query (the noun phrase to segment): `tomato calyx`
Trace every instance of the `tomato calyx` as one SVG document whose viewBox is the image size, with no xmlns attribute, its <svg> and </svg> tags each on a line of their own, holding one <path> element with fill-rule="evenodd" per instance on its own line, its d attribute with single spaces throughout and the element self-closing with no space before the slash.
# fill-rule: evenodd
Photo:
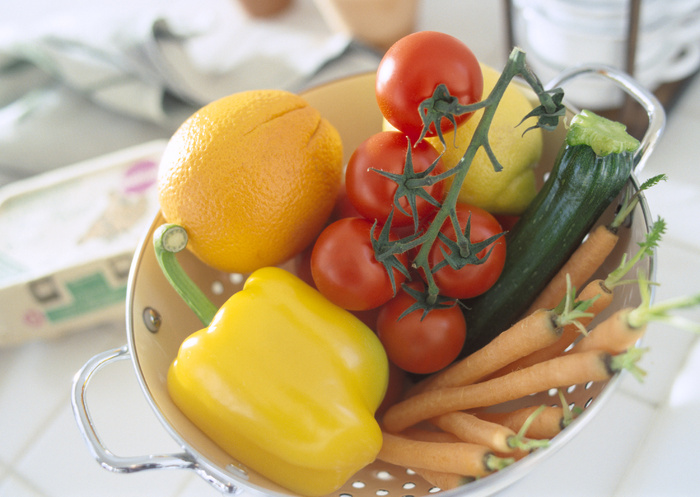
<svg viewBox="0 0 700 497">
<path fill-rule="evenodd" d="M 453 240 L 440 231 L 437 236 L 448 248 L 449 252 L 441 246 L 440 249 L 444 257 L 444 259 L 432 268 L 433 274 L 448 265 L 455 270 L 459 270 L 468 265 L 480 265 L 487 261 L 492 252 L 495 247 L 494 242 L 506 234 L 503 232 L 499 233 L 479 242 L 474 243 L 470 240 L 471 224 L 471 212 L 468 218 L 464 231 L 461 228 L 455 211 L 453 208 L 450 214 L 450 219 L 454 229 L 456 240 Z M 483 249 L 490 246 L 488 252 L 481 258 L 477 256 Z"/>
<path fill-rule="evenodd" d="M 404 283 L 401 288 L 416 301 L 408 307 L 398 316 L 397 321 L 399 321 L 406 316 L 411 313 L 418 310 L 422 310 L 421 321 L 425 318 L 430 311 L 440 309 L 448 309 L 453 307 L 458 304 L 458 300 L 438 295 L 434 300 L 424 289 L 420 290 Z"/>
<path fill-rule="evenodd" d="M 443 118 L 449 119 L 455 131 L 458 125 L 455 116 L 458 116 L 471 113 L 485 106 L 485 100 L 468 105 L 464 105 L 460 104 L 458 98 L 450 94 L 449 90 L 445 84 L 439 84 L 435 89 L 432 96 L 422 101 L 419 106 L 419 111 L 423 125 L 423 128 L 417 141 L 423 140 L 433 125 L 441 144 L 445 145 L 441 123 Z"/>
<path fill-rule="evenodd" d="M 442 207 L 440 203 L 423 187 L 435 184 L 437 176 L 430 176 L 440 162 L 440 156 L 426 169 L 421 172 L 415 172 L 413 165 L 411 140 L 409 138 L 403 172 L 399 174 L 372 168 L 371 170 L 395 182 L 397 186 L 393 201 L 395 208 L 405 215 L 413 217 L 414 230 L 418 231 L 419 219 L 417 205 L 417 199 L 421 198 L 430 204 L 438 208 Z M 404 196 L 411 210 L 411 214 L 401 205 L 400 201 Z M 439 175 L 440 180 L 444 178 Z"/>
<path fill-rule="evenodd" d="M 452 182 L 440 208 L 421 234 L 414 246 L 421 245 L 413 258 L 412 267 L 423 273 L 427 285 L 428 303 L 433 304 L 440 298 L 440 290 L 434 278 L 436 269 L 430 266 L 429 255 L 432 247 L 439 240 L 450 246 L 451 242 L 440 236 L 440 229 L 449 216 L 453 218 L 459 192 L 478 149 L 483 148 L 490 160 L 495 171 L 503 170 L 489 143 L 489 134 L 490 126 L 499 103 L 503 94 L 513 78 L 520 75 L 533 90 L 541 103 L 527 117 L 535 116 L 539 118 L 535 127 L 552 130 L 566 111 L 562 103 L 563 91 L 559 88 L 546 90 L 535 74 L 527 66 L 524 52 L 516 47 L 512 51 L 507 63 L 490 94 L 480 102 L 461 107 L 460 111 L 483 108 L 483 112 L 477 125 L 474 134 L 461 159 L 456 166 L 440 175 L 434 176 L 431 181 L 441 180 L 448 175 L 452 175 Z M 456 230 L 458 239 L 452 249 L 453 255 L 445 254 L 447 262 L 440 267 L 450 265 L 457 266 L 478 263 L 484 263 L 487 257 L 474 260 L 471 254 L 476 254 L 476 247 L 465 245 L 467 239 L 463 230 Z M 443 98 L 448 94 L 446 89 L 436 89 L 437 97 L 435 105 L 438 111 L 451 105 L 451 97 Z M 428 123 L 424 126 L 422 136 L 430 132 Z M 396 250 L 402 246 L 402 240 L 397 240 Z M 451 121 L 455 118 L 442 115 Z"/>
<path fill-rule="evenodd" d="M 562 88 L 557 87 L 551 90 L 543 90 L 537 93 L 541 103 L 541 105 L 535 108 L 522 119 L 518 126 L 531 117 L 537 117 L 538 119 L 536 124 L 526 129 L 522 134 L 534 129 L 541 128 L 552 132 L 558 125 L 560 117 L 564 117 L 566 113 L 566 108 L 563 103 L 564 92 Z"/>
<path fill-rule="evenodd" d="M 393 215 L 393 208 L 386 223 L 383 225 L 378 237 L 375 238 L 375 233 L 378 223 L 375 219 L 370 232 L 370 239 L 376 260 L 383 265 L 388 274 L 394 296 L 397 292 L 397 288 L 393 270 L 396 269 L 408 279 L 410 279 L 410 275 L 408 269 L 402 264 L 397 255 L 396 246 L 397 242 L 390 239 L 391 227 L 391 222 Z"/>
</svg>

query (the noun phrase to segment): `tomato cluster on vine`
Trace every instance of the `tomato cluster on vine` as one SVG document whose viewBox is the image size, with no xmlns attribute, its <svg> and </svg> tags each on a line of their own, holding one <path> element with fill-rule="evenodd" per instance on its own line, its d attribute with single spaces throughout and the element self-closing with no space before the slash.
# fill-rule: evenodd
<svg viewBox="0 0 700 497">
<path fill-rule="evenodd" d="M 506 249 L 502 227 L 494 216 L 478 207 L 454 202 L 445 208 L 451 176 L 441 161 L 441 152 L 424 139 L 464 122 L 473 114 L 463 110 L 480 100 L 483 86 L 480 66 L 475 56 L 461 41 L 443 33 L 421 32 L 405 37 L 386 53 L 377 71 L 376 96 L 382 114 L 397 130 L 379 132 L 369 137 L 355 149 L 347 165 L 344 189 L 338 204 L 343 213 L 324 230 L 315 242 L 310 257 L 311 278 L 318 290 L 337 305 L 362 315 L 377 332 L 391 361 L 403 370 L 421 374 L 434 372 L 450 364 L 460 354 L 467 332 L 460 301 L 480 295 L 493 285 L 503 269 Z M 414 263 L 419 254 L 427 255 L 427 265 Z M 439 293 L 426 291 L 436 285 Z M 430 231 L 436 235 L 430 239 L 424 235 Z M 449 213 L 437 219 L 438 212 Z"/>
</svg>

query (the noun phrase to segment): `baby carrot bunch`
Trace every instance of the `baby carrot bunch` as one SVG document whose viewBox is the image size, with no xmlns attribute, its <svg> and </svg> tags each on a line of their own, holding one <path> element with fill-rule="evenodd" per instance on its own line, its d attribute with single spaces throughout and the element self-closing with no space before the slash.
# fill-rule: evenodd
<svg viewBox="0 0 700 497">
<path fill-rule="evenodd" d="M 582 409 L 566 402 L 562 390 L 576 385 L 607 381 L 625 369 L 641 380 L 646 372 L 637 364 L 647 350 L 637 346 L 651 321 L 662 321 L 700 333 L 700 326 L 675 315 L 673 311 L 700 305 L 700 295 L 651 304 L 652 283 L 640 269 L 636 280 L 623 279 L 641 260 L 652 255 L 666 228 L 662 218 L 653 223 L 636 253 L 623 256 L 618 266 L 603 279 L 590 279 L 602 265 L 617 241 L 616 231 L 637 202 L 638 194 L 627 197 L 614 221 L 600 229 L 614 236 L 615 242 L 610 247 L 610 237 L 590 237 L 569 259 L 577 262 L 563 268 L 564 293 L 550 285 L 539 300 L 555 302 L 554 307 L 533 309 L 486 345 L 445 369 L 422 380 L 407 390 L 401 400 L 387 409 L 382 418 L 386 447 L 379 454 L 379 459 L 413 468 L 428 481 L 443 489 L 451 488 L 490 474 L 538 449 L 547 447 L 549 441 L 569 425 Z M 612 313 L 603 313 L 612 302 L 617 287 L 632 283 L 638 284 L 642 303 L 635 307 L 626 306 Z M 559 391 L 560 405 L 536 405 L 514 409 L 508 403 L 545 391 Z M 453 451 L 463 451 L 460 466 L 442 465 L 442 458 Z M 643 185 L 640 191 L 664 178 L 656 177 Z M 578 296 L 572 280 L 585 287 Z"/>
</svg>

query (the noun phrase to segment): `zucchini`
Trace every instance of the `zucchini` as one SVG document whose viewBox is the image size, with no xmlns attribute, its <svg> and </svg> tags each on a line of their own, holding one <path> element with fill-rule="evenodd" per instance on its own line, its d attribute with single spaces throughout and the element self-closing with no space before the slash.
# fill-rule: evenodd
<svg viewBox="0 0 700 497">
<path fill-rule="evenodd" d="M 467 337 L 462 354 L 466 355 L 482 347 L 518 320 L 583 239 L 628 181 L 635 163 L 634 154 L 640 143 L 626 132 L 623 125 L 596 115 L 589 111 L 583 111 L 574 117 L 548 179 L 511 231 L 506 234 L 507 253 L 503 272 L 493 287 L 481 296 L 462 302 L 467 326 Z"/>
</svg>

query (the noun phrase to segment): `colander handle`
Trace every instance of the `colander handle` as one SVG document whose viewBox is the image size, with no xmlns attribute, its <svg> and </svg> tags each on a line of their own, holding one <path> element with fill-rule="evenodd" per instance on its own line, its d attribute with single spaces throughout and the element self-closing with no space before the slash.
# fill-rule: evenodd
<svg viewBox="0 0 700 497">
<path fill-rule="evenodd" d="M 546 90 L 561 86 L 564 83 L 583 75 L 599 75 L 610 80 L 632 97 L 644 108 L 648 117 L 648 125 L 635 156 L 635 174 L 639 174 L 643 168 L 649 156 L 663 132 L 666 122 L 666 114 L 662 104 L 653 93 L 644 87 L 636 80 L 626 73 L 614 67 L 597 64 L 585 64 L 575 66 L 563 71 L 545 85 Z"/>
<path fill-rule="evenodd" d="M 89 360 L 74 377 L 71 400 L 73 411 L 83 438 L 92 455 L 102 467 L 110 471 L 120 473 L 131 473 L 151 469 L 189 469 L 195 471 L 223 493 L 233 493 L 237 491 L 236 487 L 216 480 L 202 470 L 192 456 L 186 452 L 166 455 L 153 455 L 124 457 L 115 455 L 106 448 L 98 435 L 89 412 L 86 400 L 86 395 L 88 384 L 95 373 L 109 364 L 121 360 L 130 359 L 131 355 L 126 345 L 121 347 L 100 353 Z"/>
</svg>

